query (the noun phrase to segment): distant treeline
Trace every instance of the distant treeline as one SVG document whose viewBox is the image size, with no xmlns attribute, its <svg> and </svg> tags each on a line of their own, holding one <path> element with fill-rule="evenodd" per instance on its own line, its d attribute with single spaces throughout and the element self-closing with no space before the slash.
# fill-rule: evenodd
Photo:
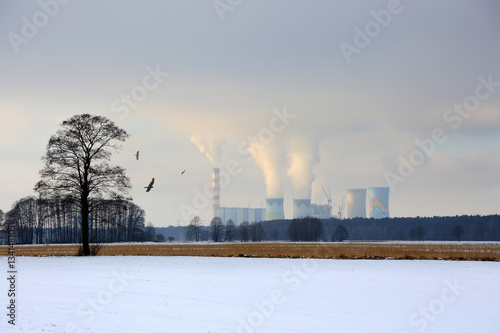
<svg viewBox="0 0 500 333">
<path fill-rule="evenodd" d="M 463 230 L 459 240 L 474 241 L 500 241 L 500 215 L 479 216 L 479 215 L 472 216 L 464 215 L 465 216 L 445 217 L 425 217 L 403 218 L 365 219 L 358 218 L 341 222 L 348 229 L 349 235 L 349 239 L 356 240 L 413 240 L 430 240 L 447 241 L 458 240 L 452 233 L 457 226 Z M 339 223 L 331 220 L 325 225 L 330 227 L 325 234 L 328 236 Z M 421 231 L 419 235 L 419 228 Z"/>
<path fill-rule="evenodd" d="M 210 226 L 205 226 L 191 222 L 190 226 L 171 226 L 164 228 L 155 228 L 150 224 L 145 226 L 145 212 L 132 202 L 124 201 L 103 200 L 95 203 L 95 209 L 89 217 L 90 242 L 95 243 L 160 241 L 196 241 L 243 241 L 340 241 L 345 240 L 362 241 L 417 240 L 452 241 L 500 241 L 500 215 L 479 216 L 427 217 L 371 219 L 359 218 L 341 220 L 309 218 L 290 220 L 278 220 L 253 223 L 245 222 L 239 225 L 213 220 Z M 60 198 L 49 200 L 43 200 L 32 197 L 26 197 L 16 202 L 10 211 L 4 213 L 0 210 L 0 244 L 7 244 L 7 225 L 15 225 L 16 244 L 81 243 L 81 230 L 79 210 L 70 201 Z"/>
<path fill-rule="evenodd" d="M 26 197 L 14 203 L 12 209 L 4 214 L 0 210 L 0 244 L 7 244 L 7 226 L 15 226 L 15 244 L 81 243 L 81 217 L 78 208 L 69 199 L 59 198 L 44 200 L 33 197 Z M 125 201 L 100 200 L 93 203 L 95 208 L 89 216 L 89 236 L 91 243 L 99 243 L 165 240 L 161 237 L 157 239 L 153 226 L 145 226 L 145 212 L 138 206 L 131 202 Z"/>
<path fill-rule="evenodd" d="M 267 241 L 313 240 L 324 241 L 332 241 L 339 238 L 333 235 L 339 231 L 339 226 L 344 226 L 347 233 L 343 239 L 360 241 L 417 240 L 448 241 L 500 241 L 500 215 L 478 216 L 465 215 L 450 217 L 423 217 L 375 219 L 359 218 L 338 220 L 333 218 L 321 220 L 313 218 L 306 218 L 306 228 L 298 222 L 292 223 L 293 220 L 280 220 L 259 222 L 263 230 L 263 234 L 260 240 Z M 165 228 L 156 228 L 156 232 L 171 240 L 186 240 L 187 226 L 172 226 Z M 202 226 L 200 240 L 206 241 L 211 239 L 211 226 Z M 237 232 L 234 240 L 240 240 Z M 318 221 L 322 222 L 318 228 Z"/>
</svg>

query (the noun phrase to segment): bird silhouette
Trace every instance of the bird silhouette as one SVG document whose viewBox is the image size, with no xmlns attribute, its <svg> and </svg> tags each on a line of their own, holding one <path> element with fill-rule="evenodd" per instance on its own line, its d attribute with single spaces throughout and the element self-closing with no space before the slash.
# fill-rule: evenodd
<svg viewBox="0 0 500 333">
<path fill-rule="evenodd" d="M 135 155 L 137 160 L 139 160 L 139 151 L 137 151 L 137 153 Z"/>
<path fill-rule="evenodd" d="M 181 173 L 182 176 L 184 174 L 186 170 L 183 170 Z"/>
<path fill-rule="evenodd" d="M 153 187 L 153 185 L 155 180 L 153 177 L 150 183 L 147 187 L 144 188 L 146 188 L 146 192 L 149 192 Z"/>
</svg>

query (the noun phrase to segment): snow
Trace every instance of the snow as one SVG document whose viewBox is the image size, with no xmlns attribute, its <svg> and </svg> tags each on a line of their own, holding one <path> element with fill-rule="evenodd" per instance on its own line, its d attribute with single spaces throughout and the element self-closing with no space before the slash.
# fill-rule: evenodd
<svg viewBox="0 0 500 333">
<path fill-rule="evenodd" d="M 260 332 L 292 333 L 309 332 L 500 332 L 500 266 L 499 262 L 447 261 L 275 259 L 190 257 L 17 257 L 17 273 L 16 326 L 9 325 L 6 316 L 8 282 L 5 278 L 0 285 L 1 303 L 3 309 L 0 313 L 0 332 L 202 332 L 206 333 L 231 332 L 243 333 Z"/>
</svg>

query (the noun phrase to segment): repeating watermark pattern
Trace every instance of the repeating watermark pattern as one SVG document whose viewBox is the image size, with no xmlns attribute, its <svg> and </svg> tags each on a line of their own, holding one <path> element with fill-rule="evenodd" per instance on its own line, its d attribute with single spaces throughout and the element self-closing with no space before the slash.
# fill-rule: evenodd
<svg viewBox="0 0 500 333">
<path fill-rule="evenodd" d="M 308 259 L 303 261 L 301 265 L 297 264 L 294 265 L 291 270 L 285 271 L 282 275 L 281 281 L 284 287 L 283 289 L 279 288 L 274 289 L 270 292 L 269 297 L 261 301 L 254 301 L 254 310 L 244 317 L 240 317 L 237 319 L 238 325 L 237 323 L 236 333 L 254 333 L 260 327 L 273 315 L 278 307 L 286 302 L 286 295 L 291 292 L 299 289 L 306 280 L 309 280 L 310 276 L 313 272 L 317 271 L 318 267 L 317 261 Z"/>
<path fill-rule="evenodd" d="M 41 29 L 45 27 L 49 23 L 50 19 L 55 17 L 59 13 L 61 6 L 68 4 L 71 0 L 40 0 L 38 3 L 41 10 L 34 13 L 30 19 L 24 16 L 21 18 L 22 24 L 20 34 L 13 32 L 8 32 L 7 37 L 12 48 L 16 54 L 20 52 L 20 45 L 29 43 L 29 41 L 36 37 Z"/>
<path fill-rule="evenodd" d="M 407 158 L 401 155 L 398 156 L 399 164 L 397 168 L 397 174 L 393 172 L 387 171 L 384 174 L 385 179 L 392 191 L 395 191 L 395 187 L 397 183 L 403 183 L 406 179 L 414 174 L 417 168 L 421 166 L 426 162 L 429 155 L 435 151 L 438 145 L 448 141 L 448 136 L 445 129 L 439 127 L 433 129 L 428 138 L 421 140 L 413 140 L 417 147 L 411 151 Z M 480 102 L 488 99 L 495 92 L 496 88 L 500 87 L 500 82 L 493 80 L 492 74 L 489 74 L 487 78 L 480 76 L 477 78 L 479 82 L 474 91 L 474 93 L 468 96 L 459 104 L 456 103 L 444 112 L 442 118 L 446 124 L 450 126 L 451 130 L 456 131 L 462 126 L 464 120 L 470 117 L 480 106 Z"/>
<path fill-rule="evenodd" d="M 113 112 L 120 114 L 120 119 L 125 119 L 129 114 L 131 109 L 136 109 L 139 105 L 140 102 L 144 101 L 147 97 L 149 92 L 151 92 L 159 87 L 159 86 L 167 76 L 171 75 L 167 72 L 160 71 L 160 65 L 156 64 L 155 70 L 148 65 L 145 69 L 147 73 L 143 78 L 141 83 L 131 88 L 129 93 L 123 93 L 117 98 L 113 100 L 110 107 Z"/>
<path fill-rule="evenodd" d="M 446 286 L 441 291 L 438 297 L 433 299 L 425 306 L 420 308 L 409 316 L 409 325 L 416 329 L 411 331 L 422 333 L 428 328 L 429 324 L 435 322 L 440 315 L 444 313 L 449 305 L 455 302 L 462 293 L 467 287 L 459 284 L 456 278 L 455 278 L 452 284 L 447 278 L 444 282 Z M 400 333 L 408 333 L 406 330 Z"/>
<path fill-rule="evenodd" d="M 16 307 L 17 295 L 16 297 L 17 289 L 17 278 L 16 259 L 15 255 L 16 233 L 16 227 L 15 223 L 7 223 L 8 237 L 8 253 L 7 262 L 8 266 L 7 273 L 7 279 L 9 282 L 9 288 L 7 293 L 8 299 L 7 313 L 6 315 L 8 324 L 15 325 L 16 321 Z"/>
<path fill-rule="evenodd" d="M 77 311 L 79 317 L 83 324 L 90 324 L 95 318 L 97 312 L 101 312 L 106 306 L 110 305 L 116 296 L 116 295 L 121 294 L 128 285 L 130 280 L 134 278 L 134 275 L 129 275 L 123 268 L 121 272 L 116 271 L 112 272 L 113 276 L 108 282 L 106 288 L 100 290 L 92 297 L 87 298 L 87 299 L 79 304 Z M 80 328 L 78 324 L 74 322 L 70 322 L 65 327 L 65 333 L 74 332 L 80 332 Z"/>
<path fill-rule="evenodd" d="M 239 144 L 237 149 L 238 153 L 244 156 L 248 156 L 247 161 L 252 161 L 251 149 L 261 150 L 265 149 L 265 145 L 271 143 L 277 134 L 283 132 L 286 128 L 297 115 L 288 113 L 285 106 L 283 110 L 273 109 L 274 116 L 270 119 L 268 126 L 259 130 L 255 136 L 249 136 Z M 180 203 L 178 207 L 181 214 L 186 221 L 190 221 L 194 217 L 200 214 L 201 211 L 209 207 L 211 202 L 212 192 L 211 187 L 213 182 L 207 182 L 201 189 L 197 187 L 193 188 L 193 198 L 191 204 Z M 244 170 L 240 163 L 235 160 L 229 160 L 220 171 L 220 188 L 224 189 L 230 184 L 231 178 L 240 175 Z"/>
<path fill-rule="evenodd" d="M 243 0 L 214 0 L 212 3 L 215 10 L 221 22 L 225 20 L 225 13 L 234 11 L 234 9 L 242 4 Z"/>
<path fill-rule="evenodd" d="M 403 6 L 399 0 L 389 0 L 386 9 L 378 10 L 380 11 L 371 10 L 370 14 L 373 19 L 369 21 L 365 24 L 363 29 L 357 26 L 353 29 L 355 33 L 352 44 L 342 41 L 339 46 L 345 59 L 349 65 L 352 61 L 353 54 L 360 54 L 362 50 L 369 46 L 372 41 L 379 36 L 382 31 L 391 23 L 394 16 L 400 14 L 403 10 Z"/>
</svg>

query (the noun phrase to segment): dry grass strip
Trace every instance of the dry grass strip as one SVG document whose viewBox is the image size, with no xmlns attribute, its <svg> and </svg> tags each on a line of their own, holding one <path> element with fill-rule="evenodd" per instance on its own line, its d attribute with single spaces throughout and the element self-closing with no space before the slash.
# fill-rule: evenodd
<svg viewBox="0 0 500 333">
<path fill-rule="evenodd" d="M 377 243 L 354 242 L 332 243 L 301 243 L 281 242 L 237 243 L 162 243 L 110 244 L 104 245 L 99 253 L 100 256 L 198 256 L 233 257 L 292 258 L 343 259 L 434 259 L 457 260 L 477 260 L 500 261 L 500 243 L 420 243 L 416 242 L 388 243 L 381 242 Z M 15 247 L 16 256 L 75 256 L 80 245 L 72 244 L 70 245 L 19 245 Z M 0 256 L 7 256 L 7 246 L 0 246 Z"/>
</svg>

